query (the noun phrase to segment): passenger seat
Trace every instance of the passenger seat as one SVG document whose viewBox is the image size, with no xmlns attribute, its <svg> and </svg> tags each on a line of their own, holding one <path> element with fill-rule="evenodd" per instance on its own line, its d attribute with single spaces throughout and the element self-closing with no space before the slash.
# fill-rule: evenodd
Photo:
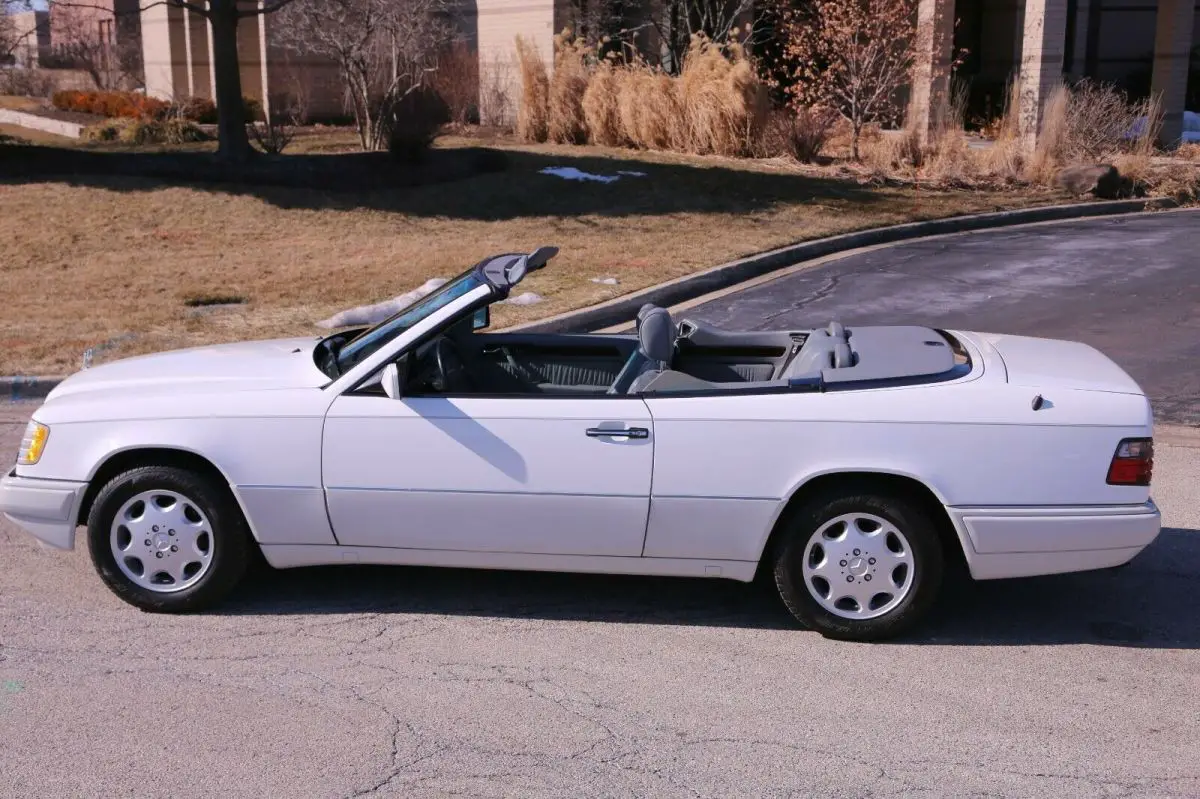
<svg viewBox="0 0 1200 799">
<path fill-rule="evenodd" d="M 670 369 L 674 355 L 677 329 L 667 309 L 647 303 L 639 311 L 637 317 L 638 346 L 621 371 L 607 393 L 612 394 L 626 394 L 637 393 L 662 372 Z"/>
</svg>

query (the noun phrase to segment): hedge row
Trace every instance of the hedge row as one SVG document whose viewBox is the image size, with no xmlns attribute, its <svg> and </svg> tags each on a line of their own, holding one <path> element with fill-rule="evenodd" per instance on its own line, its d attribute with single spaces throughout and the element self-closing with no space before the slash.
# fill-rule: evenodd
<svg viewBox="0 0 1200 799">
<path fill-rule="evenodd" d="M 60 110 L 93 114 L 109 118 L 123 118 L 161 120 L 171 116 L 202 124 L 214 124 L 217 120 L 216 106 L 210 99 L 194 98 L 175 103 L 153 98 L 137 92 L 60 91 L 53 94 L 51 100 L 54 107 Z M 262 119 L 262 107 L 256 100 L 244 97 L 244 112 L 248 120 Z"/>
</svg>

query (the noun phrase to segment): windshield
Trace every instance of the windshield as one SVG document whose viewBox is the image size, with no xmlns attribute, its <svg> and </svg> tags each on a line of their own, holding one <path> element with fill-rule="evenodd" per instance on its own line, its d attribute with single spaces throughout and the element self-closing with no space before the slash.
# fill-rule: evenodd
<svg viewBox="0 0 1200 799">
<path fill-rule="evenodd" d="M 378 350 L 382 346 L 451 302 L 484 284 L 474 270 L 470 270 L 413 304 L 402 309 L 394 315 L 365 331 L 344 345 L 336 355 L 339 373 L 343 373 Z"/>
</svg>

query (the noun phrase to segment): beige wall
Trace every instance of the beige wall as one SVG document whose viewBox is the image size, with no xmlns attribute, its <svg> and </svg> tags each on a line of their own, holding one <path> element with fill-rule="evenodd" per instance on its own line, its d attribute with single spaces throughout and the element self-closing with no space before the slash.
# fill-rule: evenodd
<svg viewBox="0 0 1200 799">
<path fill-rule="evenodd" d="M 501 86 L 511 100 L 513 115 L 521 94 L 519 73 L 516 67 L 515 39 L 519 34 L 535 46 L 546 63 L 548 71 L 553 67 L 553 38 L 564 15 L 556 12 L 555 0 L 477 0 L 478 38 L 481 92 L 489 92 L 489 82 Z M 511 124 L 513 119 L 484 119 L 484 124 Z"/>
</svg>

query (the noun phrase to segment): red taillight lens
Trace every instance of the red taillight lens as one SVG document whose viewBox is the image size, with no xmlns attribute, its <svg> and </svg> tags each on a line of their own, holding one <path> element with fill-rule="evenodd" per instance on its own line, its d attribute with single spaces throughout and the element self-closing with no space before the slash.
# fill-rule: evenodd
<svg viewBox="0 0 1200 799">
<path fill-rule="evenodd" d="M 1141 439 L 1125 439 L 1120 442 L 1110 464 L 1107 476 L 1107 483 L 1111 485 L 1148 486 L 1151 480 L 1153 465 L 1153 439 L 1143 438 Z"/>
</svg>

